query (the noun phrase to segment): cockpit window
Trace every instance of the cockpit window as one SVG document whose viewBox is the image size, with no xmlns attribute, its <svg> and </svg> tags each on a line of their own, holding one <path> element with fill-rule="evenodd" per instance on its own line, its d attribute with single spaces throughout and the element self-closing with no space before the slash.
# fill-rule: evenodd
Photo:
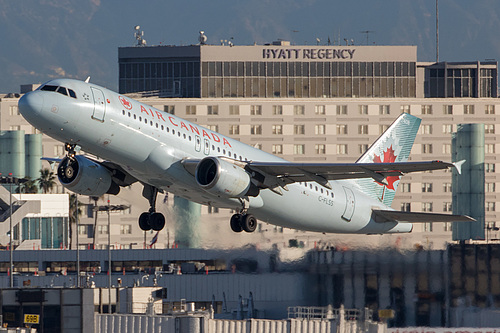
<svg viewBox="0 0 500 333">
<path fill-rule="evenodd" d="M 76 99 L 77 97 L 75 91 L 71 89 L 60 86 L 46 85 L 45 85 L 41 87 L 40 90 L 47 91 L 57 92 L 66 96 L 70 95 L 69 96 Z"/>
<path fill-rule="evenodd" d="M 65 87 L 59 87 L 57 90 L 57 92 L 67 96 L 68 95 L 67 91 Z"/>
<path fill-rule="evenodd" d="M 56 86 L 48 85 L 46 85 L 42 87 L 41 90 L 46 91 L 56 91 L 58 87 Z"/>
</svg>

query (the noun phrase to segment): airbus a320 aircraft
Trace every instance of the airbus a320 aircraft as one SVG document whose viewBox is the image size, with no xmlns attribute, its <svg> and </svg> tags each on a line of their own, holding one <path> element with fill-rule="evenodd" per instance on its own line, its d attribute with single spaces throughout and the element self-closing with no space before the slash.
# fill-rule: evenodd
<svg viewBox="0 0 500 333">
<path fill-rule="evenodd" d="M 87 196 L 100 196 L 106 193 L 117 194 L 121 188 L 138 181 L 144 185 L 143 196 L 149 200 L 150 210 L 140 215 L 139 224 L 142 230 L 161 230 L 165 224 L 165 217 L 156 211 L 156 193 L 166 191 L 204 205 L 232 209 L 238 212 L 231 217 L 230 226 L 234 232 L 254 232 L 258 220 L 285 227 L 319 232 L 376 234 L 412 232 L 412 222 L 474 221 L 468 216 L 394 211 L 391 206 L 401 175 L 411 172 L 444 169 L 461 165 L 438 161 L 424 162 L 407 162 L 421 119 L 403 113 L 396 120 L 355 163 L 330 164 L 308 163 L 292 163 L 175 116 L 88 82 L 66 79 L 57 79 L 45 83 L 35 91 L 26 94 L 19 100 L 19 110 L 28 122 L 44 133 L 66 144 L 67 155 L 59 164 L 57 172 L 61 184 L 71 191 Z M 98 159 L 75 154 L 79 148 L 100 158 Z"/>
</svg>

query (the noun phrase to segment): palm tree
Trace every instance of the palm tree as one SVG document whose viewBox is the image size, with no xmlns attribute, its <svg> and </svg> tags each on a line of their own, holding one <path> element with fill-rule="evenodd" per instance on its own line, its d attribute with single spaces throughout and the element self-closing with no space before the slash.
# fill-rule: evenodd
<svg viewBox="0 0 500 333">
<path fill-rule="evenodd" d="M 53 172 L 49 169 L 45 168 L 40 170 L 40 178 L 37 179 L 38 184 L 41 189 L 42 189 L 44 194 L 45 194 L 50 191 L 52 191 L 53 187 L 56 185 L 55 178 L 56 178 Z"/>
<path fill-rule="evenodd" d="M 31 179 L 31 177 L 26 177 L 27 180 L 23 182 L 21 182 L 18 188 L 17 192 L 20 193 L 31 194 L 38 193 L 38 188 L 36 184 L 36 180 Z"/>
<path fill-rule="evenodd" d="M 82 204 L 78 201 L 77 196 L 76 194 L 70 194 L 69 197 L 69 231 L 70 245 L 70 249 L 72 249 L 72 245 L 73 225 L 77 223 L 76 222 L 79 216 L 82 215 L 82 211 L 81 206 L 84 204 Z M 78 232 L 78 230 L 75 231 Z M 75 245 L 78 246 L 78 244 Z"/>
</svg>

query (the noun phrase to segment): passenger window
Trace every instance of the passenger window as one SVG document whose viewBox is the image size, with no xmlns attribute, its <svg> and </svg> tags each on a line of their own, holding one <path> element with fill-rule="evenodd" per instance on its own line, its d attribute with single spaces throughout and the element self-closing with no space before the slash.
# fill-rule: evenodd
<svg viewBox="0 0 500 333">
<path fill-rule="evenodd" d="M 128 113 L 128 117 L 131 117 L 131 113 L 129 111 Z"/>
<path fill-rule="evenodd" d="M 139 116 L 139 121 L 143 122 L 142 121 L 142 117 Z"/>
<path fill-rule="evenodd" d="M 136 115 L 134 113 L 133 117 L 135 121 L 136 118 Z"/>
<path fill-rule="evenodd" d="M 231 152 L 228 152 L 228 156 L 231 157 Z"/>
<path fill-rule="evenodd" d="M 183 138 L 186 139 L 186 134 L 183 134 Z"/>
<path fill-rule="evenodd" d="M 57 92 L 62 94 L 66 96 L 68 96 L 68 95 L 67 91 L 65 87 L 59 87 L 57 90 Z"/>
<path fill-rule="evenodd" d="M 125 111 L 123 109 L 122 111 L 122 115 L 125 115 Z"/>
<path fill-rule="evenodd" d="M 175 135 L 175 130 L 172 130 L 172 134 Z"/>
<path fill-rule="evenodd" d="M 221 150 L 220 151 L 220 147 L 217 148 L 218 152 L 219 154 Z"/>
<path fill-rule="evenodd" d="M 76 100 L 77 96 L 76 98 L 76 94 L 72 89 L 68 89 L 68 90 L 70 97 L 75 98 Z"/>
<path fill-rule="evenodd" d="M 161 125 L 161 130 L 164 130 L 164 125 Z"/>
</svg>

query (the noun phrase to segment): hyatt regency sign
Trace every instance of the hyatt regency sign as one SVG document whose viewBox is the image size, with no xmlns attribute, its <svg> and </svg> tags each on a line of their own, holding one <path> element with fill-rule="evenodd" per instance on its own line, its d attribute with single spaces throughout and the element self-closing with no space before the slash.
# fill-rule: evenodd
<svg viewBox="0 0 500 333">
<path fill-rule="evenodd" d="M 356 49 L 338 49 L 328 48 L 324 49 L 312 48 L 301 49 L 283 48 L 276 49 L 268 48 L 264 48 L 262 55 L 263 59 L 283 59 L 287 60 L 296 59 L 343 59 L 347 60 L 353 58 Z"/>
</svg>

